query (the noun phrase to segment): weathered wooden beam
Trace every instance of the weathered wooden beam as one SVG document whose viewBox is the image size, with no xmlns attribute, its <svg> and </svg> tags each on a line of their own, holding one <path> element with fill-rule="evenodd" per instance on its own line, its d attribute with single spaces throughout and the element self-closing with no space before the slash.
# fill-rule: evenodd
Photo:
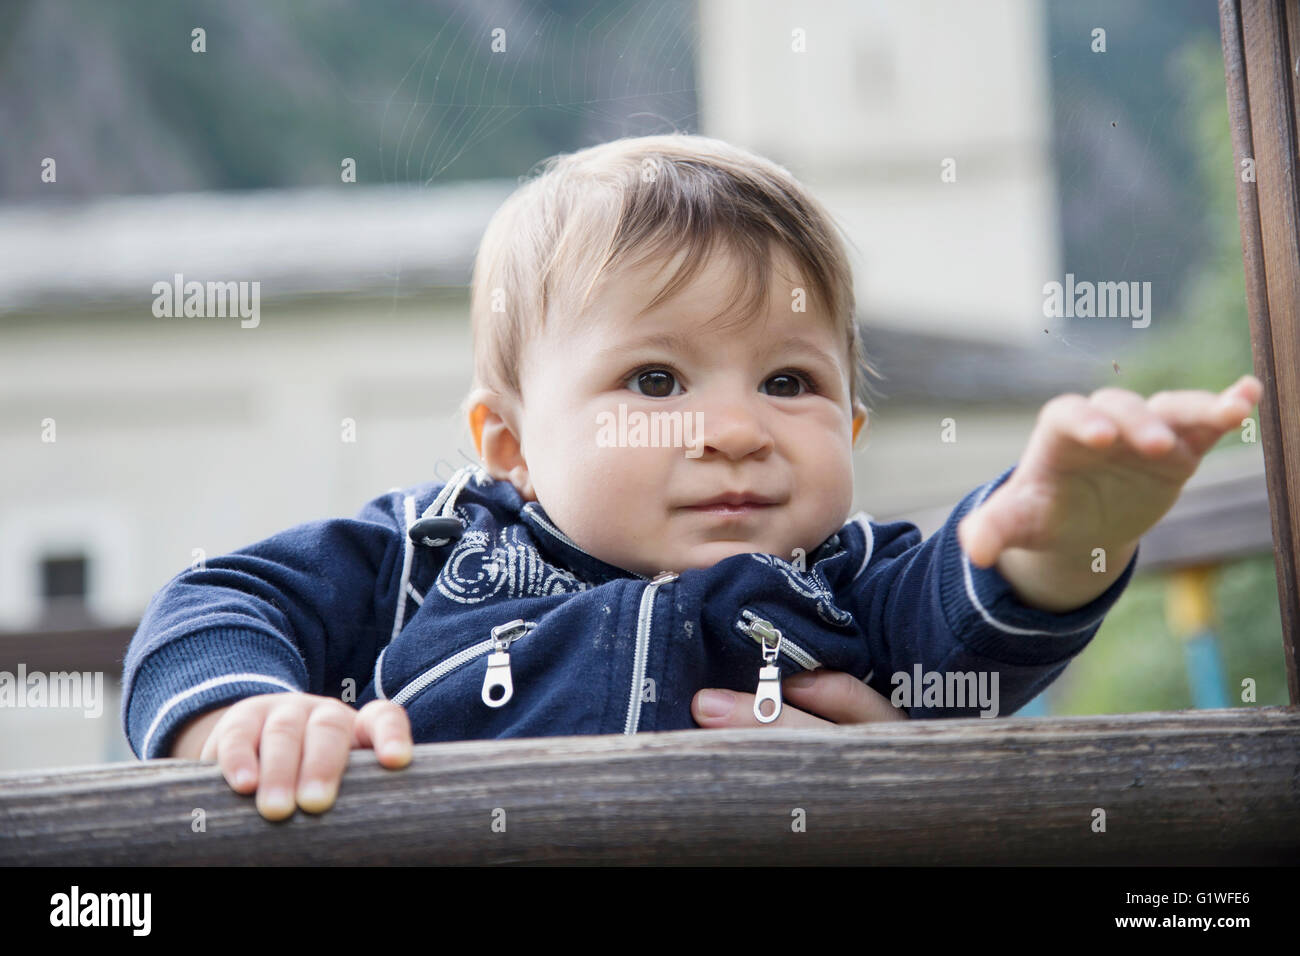
<svg viewBox="0 0 1300 956">
<path fill-rule="evenodd" d="M 1188 486 L 1168 514 L 1141 538 L 1137 570 L 1149 571 L 1215 564 L 1258 553 L 1269 553 L 1274 551 L 1266 480 L 1262 470 L 1250 474 L 1226 477 Z"/>
<path fill-rule="evenodd" d="M 1269 707 L 1093 717 L 938 720 L 836 727 L 823 731 L 757 729 L 461 742 L 417 746 L 413 765 L 399 772 L 379 768 L 370 752 L 354 752 L 336 806 L 326 814 L 269 824 L 222 780 L 215 765 L 176 760 L 0 775 L 0 865 L 640 863 L 681 864 L 1200 864 L 1300 862 L 1300 709 Z M 205 832 L 193 831 L 197 809 L 205 816 Z M 1105 813 L 1105 832 L 1094 831 L 1099 809 Z M 795 829 L 802 809 L 806 830 Z"/>
<path fill-rule="evenodd" d="M 1297 158 L 1300 102 L 1291 70 L 1300 52 L 1300 9 L 1281 0 L 1219 0 L 1230 126 L 1236 163 L 1235 169 L 1248 311 L 1255 371 L 1265 388 L 1259 408 L 1274 539 L 1285 660 L 1291 703 L 1300 703 L 1300 359 L 1300 163 Z"/>
</svg>

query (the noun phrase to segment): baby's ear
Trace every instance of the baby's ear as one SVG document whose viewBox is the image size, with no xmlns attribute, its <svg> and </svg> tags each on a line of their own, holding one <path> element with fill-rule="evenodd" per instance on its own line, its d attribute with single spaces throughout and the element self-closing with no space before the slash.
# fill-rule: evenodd
<svg viewBox="0 0 1300 956">
<path fill-rule="evenodd" d="M 462 403 L 461 410 L 466 415 L 471 436 L 480 459 L 484 461 L 483 430 L 488 416 L 497 407 L 500 396 L 491 389 L 480 386 L 469 393 Z"/>
<path fill-rule="evenodd" d="M 482 429 L 488 410 L 486 404 L 478 403 L 472 407 L 468 414 L 469 426 L 477 454 L 482 460 Z"/>
<path fill-rule="evenodd" d="M 854 402 L 854 410 L 852 442 L 856 446 L 858 436 L 861 428 L 866 424 L 868 417 L 868 412 L 865 406 L 858 402 Z"/>
<path fill-rule="evenodd" d="M 509 403 L 500 394 L 488 389 L 478 389 L 467 398 L 466 403 L 469 424 L 479 456 L 487 472 L 494 478 L 514 484 L 526 500 L 534 500 L 526 464 L 518 437 L 505 417 L 513 414 Z"/>
</svg>

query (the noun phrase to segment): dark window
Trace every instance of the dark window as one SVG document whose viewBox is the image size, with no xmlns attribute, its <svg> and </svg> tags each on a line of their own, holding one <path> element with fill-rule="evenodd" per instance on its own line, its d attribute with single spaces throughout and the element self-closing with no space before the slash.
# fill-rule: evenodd
<svg viewBox="0 0 1300 956">
<path fill-rule="evenodd" d="M 84 554 L 49 554 L 40 560 L 40 582 L 42 602 L 42 618 L 39 628 L 44 629 L 73 629 L 87 627 L 93 624 L 86 601 L 88 588 L 88 557 Z"/>
<path fill-rule="evenodd" d="M 87 591 L 87 559 L 85 555 L 74 555 L 70 556 L 51 556 L 43 559 L 41 568 L 42 596 L 46 601 L 61 600 L 76 598 L 84 601 Z"/>
</svg>

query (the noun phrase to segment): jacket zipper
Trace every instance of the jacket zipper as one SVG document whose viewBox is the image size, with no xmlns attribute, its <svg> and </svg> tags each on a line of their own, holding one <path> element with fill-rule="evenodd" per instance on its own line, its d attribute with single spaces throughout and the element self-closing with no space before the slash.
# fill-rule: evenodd
<svg viewBox="0 0 1300 956">
<path fill-rule="evenodd" d="M 779 646 L 781 652 L 797 664 L 809 671 L 822 669 L 824 665 L 810 653 L 787 637 L 783 636 Z M 736 622 L 736 626 L 741 632 L 750 636 L 761 645 L 763 641 L 761 635 L 752 633 L 748 626 L 748 622 L 763 621 L 755 613 L 747 609 L 742 609 L 742 619 Z M 869 683 L 874 675 L 874 668 L 861 678 L 862 683 Z"/>
<path fill-rule="evenodd" d="M 656 575 L 647 585 L 643 591 L 638 613 L 637 636 L 634 660 L 630 699 L 624 732 L 630 735 L 636 732 L 639 722 L 642 688 L 646 669 L 654 598 L 660 586 L 677 579 L 679 575 L 674 572 L 663 571 Z"/>
<path fill-rule="evenodd" d="M 783 637 L 780 644 L 780 649 L 789 658 L 800 666 L 807 670 L 814 670 L 822 668 L 822 663 L 800 646 L 787 637 Z M 748 609 L 742 609 L 742 618 L 736 622 L 736 627 L 743 633 L 751 637 L 761 645 L 763 641 L 762 635 L 751 632 L 750 623 L 755 622 L 761 622 L 771 628 L 772 625 Z"/>
<path fill-rule="evenodd" d="M 782 642 L 782 633 L 768 622 L 760 619 L 751 623 L 751 633 L 759 637 L 764 663 L 760 668 L 758 683 L 753 706 L 753 713 L 756 719 L 762 723 L 770 723 L 778 718 L 782 709 L 781 684 L 781 672 L 776 662 Z M 772 713 L 764 715 L 763 704 L 769 700 L 773 703 Z M 774 642 L 769 647 L 769 638 Z"/>
<path fill-rule="evenodd" d="M 758 721 L 765 724 L 775 721 L 781 714 L 783 703 L 781 692 L 781 673 L 776 661 L 783 650 L 788 657 L 806 670 L 815 670 L 823 666 L 811 654 L 788 639 L 773 624 L 747 609 L 742 609 L 742 616 L 736 623 L 737 628 L 760 644 L 764 664 L 760 666 L 757 689 L 753 706 L 753 714 Z M 762 707 L 769 700 L 773 706 L 771 714 L 764 714 Z"/>
<path fill-rule="evenodd" d="M 484 703 L 491 707 L 502 707 L 513 695 L 513 685 L 509 668 L 509 646 L 536 626 L 535 622 L 527 622 L 520 619 L 493 628 L 489 638 L 459 652 L 425 671 L 404 686 L 390 700 L 403 706 L 430 685 L 464 664 L 485 654 L 490 654 L 481 695 Z M 501 699 L 492 699 L 491 692 L 496 687 L 503 688 Z"/>
<path fill-rule="evenodd" d="M 491 635 L 493 646 L 492 653 L 489 655 L 480 697 L 485 705 L 496 708 L 502 706 L 510 700 L 513 695 L 513 688 L 508 649 L 513 642 L 536 626 L 519 619 L 493 628 Z M 496 694 L 499 689 L 500 695 Z"/>
</svg>

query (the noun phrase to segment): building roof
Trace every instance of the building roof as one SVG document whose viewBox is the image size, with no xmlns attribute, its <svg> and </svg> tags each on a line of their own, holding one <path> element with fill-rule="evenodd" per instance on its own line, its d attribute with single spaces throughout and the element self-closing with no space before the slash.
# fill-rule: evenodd
<svg viewBox="0 0 1300 956">
<path fill-rule="evenodd" d="M 181 273 L 187 281 L 260 281 L 263 299 L 311 292 L 400 291 L 438 285 L 468 285 L 475 250 L 488 219 L 516 184 L 507 179 L 424 188 L 341 185 L 325 189 L 218 192 L 117 197 L 86 203 L 32 203 L 0 207 L 0 312 L 152 301 L 152 285 Z"/>
</svg>

